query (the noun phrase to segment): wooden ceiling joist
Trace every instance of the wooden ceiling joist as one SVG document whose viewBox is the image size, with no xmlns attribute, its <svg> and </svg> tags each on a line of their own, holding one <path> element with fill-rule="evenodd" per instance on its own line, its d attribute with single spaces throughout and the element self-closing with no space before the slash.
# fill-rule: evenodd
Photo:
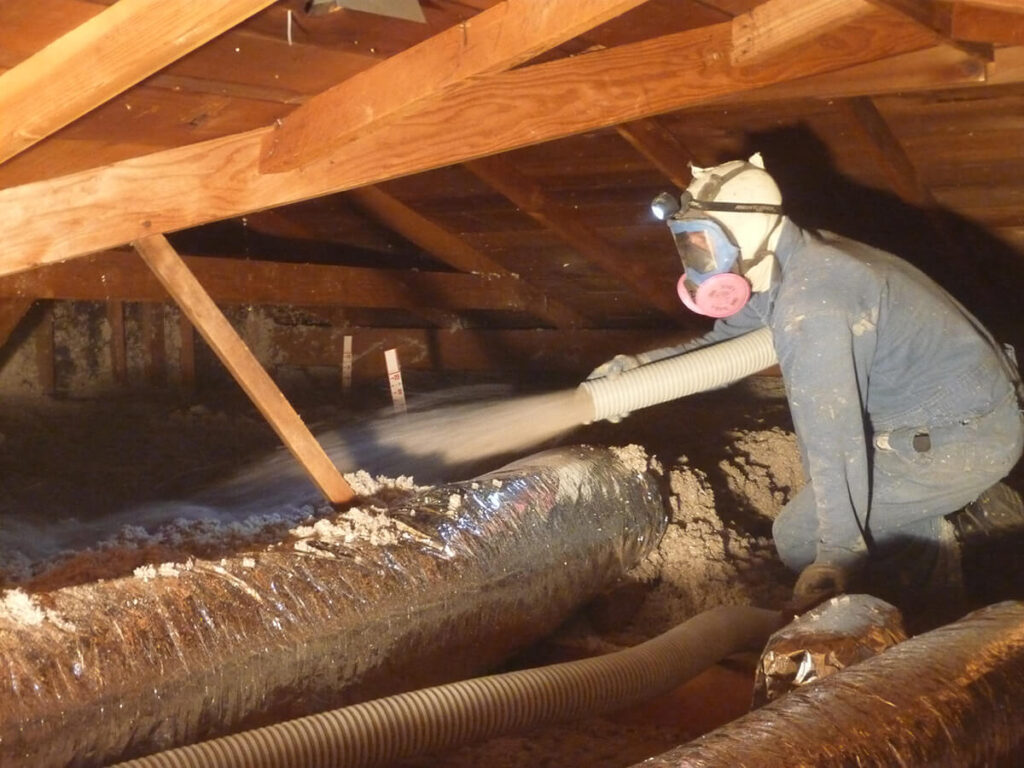
<svg viewBox="0 0 1024 768">
<path fill-rule="evenodd" d="M 992 81 L 997 77 L 1005 77 L 1007 82 L 1024 82 L 1024 49 L 1006 49 L 997 52 L 995 64 L 988 65 L 952 47 L 938 46 L 848 68 L 842 71 L 804 78 L 797 81 L 777 84 L 746 93 L 743 97 L 744 104 L 768 104 L 787 100 L 816 99 L 824 100 L 903 93 L 914 91 L 926 93 L 941 90 L 975 87 Z M 726 97 L 715 102 L 726 106 L 736 104 L 736 98 Z"/>
<path fill-rule="evenodd" d="M 757 67 L 734 68 L 728 65 L 732 26 L 721 24 L 501 73 L 454 91 L 448 98 L 425 105 L 421 111 L 343 146 L 330 157 L 294 171 L 267 175 L 258 173 L 261 147 L 271 127 L 116 163 L 102 168 L 0 191 L 0 219 L 5 222 L 5 249 L 0 255 L 0 275 L 111 247 L 158 232 L 166 232 L 410 174 L 682 108 L 706 104 L 722 97 L 927 47 L 932 38 L 917 29 L 874 14 L 844 28 L 844 45 L 824 36 L 782 58 Z"/>
<path fill-rule="evenodd" d="M 406 309 L 414 312 L 439 306 L 459 310 L 525 310 L 514 282 L 500 277 L 449 273 L 268 262 L 237 259 L 184 256 L 185 262 L 218 304 L 259 304 L 289 306 L 339 306 Z M 0 278 L 0 299 L 56 299 L 94 301 L 163 302 L 169 299 L 165 290 L 131 252 L 111 251 L 27 272 Z"/>
<path fill-rule="evenodd" d="M 732 22 L 732 37 L 731 60 L 734 66 L 752 65 L 786 54 L 840 26 L 865 15 L 872 8 L 867 0 L 770 0 L 736 17 Z"/>
<path fill-rule="evenodd" d="M 921 181 L 918 172 L 901 144 L 871 99 L 862 97 L 839 101 L 837 106 L 845 112 L 847 117 L 845 124 L 862 138 L 860 144 L 875 161 L 897 195 L 913 205 L 925 208 L 936 208 L 936 200 L 929 190 Z"/>
<path fill-rule="evenodd" d="M 365 130 L 374 130 L 413 110 L 424 101 L 435 99 L 470 80 L 512 68 L 640 4 L 647 0 L 505 0 L 468 20 L 402 52 L 316 96 L 286 118 L 267 139 L 261 160 L 260 171 L 268 173 L 290 170 L 327 155 Z"/>
<path fill-rule="evenodd" d="M 951 24 L 950 6 L 930 0 L 867 0 L 874 5 L 888 9 L 914 22 L 921 28 L 934 34 L 939 42 L 953 46 L 984 60 L 991 61 L 994 55 L 990 45 L 960 40 L 953 32 Z"/>
<path fill-rule="evenodd" d="M 953 3 L 949 11 L 949 35 L 960 40 L 1001 45 L 1024 45 L 1024 4 L 1014 0 L 971 0 L 967 2 L 961 0 Z"/>
<path fill-rule="evenodd" d="M 643 155 L 679 189 L 684 189 L 689 185 L 691 178 L 690 163 L 693 155 L 663 124 L 653 117 L 617 125 L 616 130 L 627 142 Z"/>
<path fill-rule="evenodd" d="M 465 167 L 506 197 L 525 213 L 558 235 L 582 257 L 622 280 L 646 303 L 674 320 L 680 317 L 679 305 L 672 286 L 666 287 L 663 282 L 652 278 L 641 269 L 636 260 L 621 251 L 583 223 L 577 213 L 568 206 L 559 205 L 550 200 L 540 185 L 518 171 L 512 163 L 502 157 L 489 157 L 470 162 Z"/>
<path fill-rule="evenodd" d="M 482 253 L 458 236 L 414 210 L 378 187 L 371 186 L 351 191 L 348 196 L 358 206 L 384 224 L 446 264 L 467 273 L 499 276 L 519 287 L 524 310 L 547 320 L 557 327 L 573 327 L 587 325 L 587 318 L 561 302 L 550 298 L 495 260 Z"/>
<path fill-rule="evenodd" d="M 350 501 L 356 494 L 282 393 L 176 251 L 161 234 L 134 242 L 136 250 L 246 393 L 286 446 L 309 474 L 314 483 L 331 503 L 340 504 Z"/>
<path fill-rule="evenodd" d="M 0 76 L 0 162 L 25 149 L 270 4 L 274 0 L 231 0 L 227 2 L 196 3 L 191 0 L 120 0 Z"/>
</svg>

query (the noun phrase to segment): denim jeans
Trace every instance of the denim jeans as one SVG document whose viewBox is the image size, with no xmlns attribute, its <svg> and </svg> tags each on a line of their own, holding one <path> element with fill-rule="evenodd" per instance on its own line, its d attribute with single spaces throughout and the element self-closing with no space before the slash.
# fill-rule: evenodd
<svg viewBox="0 0 1024 768">
<path fill-rule="evenodd" d="M 902 540 L 938 540 L 942 517 L 962 507 L 1007 475 L 1021 456 L 1024 445 L 1024 419 L 1013 395 L 987 415 L 942 426 L 906 428 L 875 436 L 872 466 L 872 493 L 867 520 L 859 521 L 871 549 L 878 552 Z M 813 488 L 809 483 L 783 509 L 773 526 L 773 535 L 780 558 L 792 570 L 799 571 L 816 559 L 818 539 L 818 511 Z M 855 550 L 857 542 L 833 542 Z"/>
</svg>

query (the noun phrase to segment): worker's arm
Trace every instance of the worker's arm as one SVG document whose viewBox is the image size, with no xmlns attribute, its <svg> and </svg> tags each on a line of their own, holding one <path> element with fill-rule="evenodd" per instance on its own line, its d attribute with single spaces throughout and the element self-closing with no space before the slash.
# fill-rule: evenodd
<svg viewBox="0 0 1024 768">
<path fill-rule="evenodd" d="M 766 324 L 757 308 L 759 301 L 757 296 L 742 310 L 731 317 L 716 320 L 711 330 L 701 336 L 681 344 L 653 349 L 633 355 L 620 354 L 594 369 L 587 379 L 600 378 L 606 376 L 614 376 L 637 367 L 680 355 L 694 350 L 736 337 L 765 326 Z"/>
</svg>

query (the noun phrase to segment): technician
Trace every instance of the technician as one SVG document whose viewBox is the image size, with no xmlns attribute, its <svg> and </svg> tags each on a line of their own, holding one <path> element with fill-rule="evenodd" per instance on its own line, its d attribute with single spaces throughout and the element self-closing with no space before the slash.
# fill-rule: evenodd
<svg viewBox="0 0 1024 768">
<path fill-rule="evenodd" d="M 1019 375 L 1007 355 L 973 316 L 927 276 L 896 256 L 834 234 L 802 229 L 785 216 L 779 189 L 758 156 L 705 169 L 693 167 L 693 181 L 679 199 L 663 193 L 651 207 L 668 223 L 684 268 L 677 293 L 688 309 L 717 319 L 711 332 L 685 345 L 612 359 L 591 375 L 610 375 L 766 327 L 771 329 L 808 483 L 782 510 L 772 529 L 781 560 L 799 575 L 793 595 L 799 600 L 843 592 L 865 568 L 924 544 L 935 564 L 952 533 L 945 516 L 973 502 L 973 515 L 1024 518 L 1019 497 L 1001 481 L 1021 457 L 1024 429 L 1018 397 Z"/>
</svg>

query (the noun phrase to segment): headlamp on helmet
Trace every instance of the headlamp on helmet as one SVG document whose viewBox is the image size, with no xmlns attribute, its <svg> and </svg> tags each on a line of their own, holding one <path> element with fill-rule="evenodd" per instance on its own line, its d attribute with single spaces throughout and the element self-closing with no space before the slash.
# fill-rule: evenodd
<svg viewBox="0 0 1024 768">
<path fill-rule="evenodd" d="M 732 201 L 718 199 L 720 195 L 727 197 L 748 193 L 746 179 L 737 178 L 746 172 L 755 171 L 767 179 L 768 199 L 781 201 L 777 188 L 764 171 L 757 157 L 757 162 L 733 162 L 719 167 L 726 172 L 695 170 L 695 182 L 677 200 L 668 193 L 661 193 L 652 203 L 652 212 L 662 213 L 675 242 L 684 270 L 677 287 L 681 300 L 691 310 L 716 318 L 729 316 L 739 311 L 749 299 L 752 286 L 741 274 L 745 257 L 752 262 L 757 256 L 745 252 L 745 248 L 756 250 L 762 246 L 770 230 L 775 228 L 783 213 L 782 206 L 776 202 Z M 770 219 L 770 225 L 752 246 L 737 234 L 738 229 L 749 242 L 751 233 L 742 230 L 747 217 L 736 214 L 755 214 L 753 218 Z M 758 189 L 750 195 L 756 200 Z M 764 179 L 756 179 L 763 185 Z"/>
</svg>

